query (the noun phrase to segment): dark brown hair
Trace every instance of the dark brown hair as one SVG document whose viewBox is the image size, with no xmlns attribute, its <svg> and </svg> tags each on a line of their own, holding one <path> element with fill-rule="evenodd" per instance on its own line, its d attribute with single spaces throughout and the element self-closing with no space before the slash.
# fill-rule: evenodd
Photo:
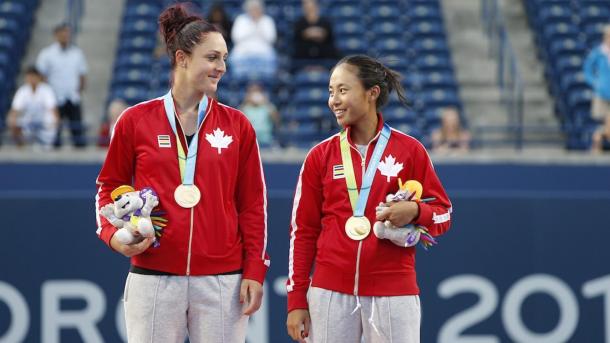
<svg viewBox="0 0 610 343">
<path fill-rule="evenodd" d="M 188 3 L 177 3 L 166 8 L 160 15 L 158 21 L 159 25 L 159 29 L 165 41 L 167 51 L 172 67 L 176 66 L 175 55 L 176 51 L 181 50 L 190 55 L 196 45 L 200 43 L 206 34 L 212 32 L 219 32 L 217 28 L 208 22 L 199 15 L 192 11 L 192 5 Z"/>
<path fill-rule="evenodd" d="M 376 101 L 376 107 L 379 109 L 388 103 L 390 92 L 396 91 L 399 101 L 404 105 L 408 107 L 410 106 L 403 87 L 400 82 L 401 74 L 387 67 L 376 59 L 365 55 L 350 55 L 341 59 L 333 68 L 333 70 L 338 66 L 344 63 L 351 65 L 358 68 L 357 76 L 366 90 L 379 85 L 380 93 Z"/>
</svg>

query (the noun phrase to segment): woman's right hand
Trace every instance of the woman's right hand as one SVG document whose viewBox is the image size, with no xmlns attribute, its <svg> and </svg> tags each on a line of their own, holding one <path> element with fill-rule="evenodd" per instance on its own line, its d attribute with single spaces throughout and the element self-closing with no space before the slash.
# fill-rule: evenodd
<svg viewBox="0 0 610 343">
<path fill-rule="evenodd" d="M 289 335 L 292 339 L 301 343 L 304 343 L 309 334 L 311 323 L 309 311 L 304 309 L 296 309 L 288 312 L 287 323 L 287 330 Z"/>
<path fill-rule="evenodd" d="M 116 251 L 127 257 L 131 257 L 139 254 L 143 252 L 150 247 L 150 246 L 154 241 L 154 237 L 145 238 L 141 241 L 137 243 L 127 245 L 122 243 L 118 241 L 116 235 L 113 235 L 110 242 L 110 246 Z"/>
</svg>

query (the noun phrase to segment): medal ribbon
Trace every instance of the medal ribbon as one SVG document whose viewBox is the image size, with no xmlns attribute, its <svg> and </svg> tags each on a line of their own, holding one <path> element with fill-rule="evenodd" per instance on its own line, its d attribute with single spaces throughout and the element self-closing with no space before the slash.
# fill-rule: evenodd
<svg viewBox="0 0 610 343">
<path fill-rule="evenodd" d="M 340 146 L 343 166 L 345 173 L 345 178 L 350 201 L 353 211 L 355 217 L 363 217 L 365 209 L 376 170 L 381 159 L 390 137 L 391 131 L 388 125 L 384 124 L 379 138 L 368 166 L 364 175 L 363 175 L 361 188 L 359 193 L 356 182 L 349 144 L 348 142 L 346 129 L 342 130 L 340 134 Z"/>
<path fill-rule="evenodd" d="M 208 98 L 205 94 L 199 104 L 198 111 L 198 116 L 197 129 L 188 147 L 188 155 L 185 153 L 177 133 L 176 122 L 176 114 L 173 99 L 170 91 L 163 97 L 165 110 L 168 120 L 176 138 L 178 160 L 182 184 L 187 185 L 194 185 L 194 174 L 198 149 L 198 136 L 201 126 L 203 123 L 208 103 Z"/>
</svg>

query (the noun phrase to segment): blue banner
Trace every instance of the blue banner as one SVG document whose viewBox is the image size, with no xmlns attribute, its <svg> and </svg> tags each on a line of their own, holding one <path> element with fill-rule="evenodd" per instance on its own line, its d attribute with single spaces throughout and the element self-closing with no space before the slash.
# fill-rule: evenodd
<svg viewBox="0 0 610 343">
<path fill-rule="evenodd" d="M 610 343 L 610 252 L 604 247 L 610 240 L 610 231 L 604 215 L 610 206 L 610 167 L 601 166 L 467 165 L 437 164 L 436 168 L 454 205 L 453 222 L 450 232 L 439 238 L 439 245 L 427 251 L 419 250 L 417 256 L 418 279 L 422 292 L 422 342 L 456 343 L 474 342 L 603 342 Z M 125 342 L 121 298 L 129 263 L 127 259 L 111 251 L 96 237 L 94 211 L 95 178 L 100 165 L 44 165 L 0 164 L 0 211 L 2 219 L 2 248 L 0 252 L 0 342 Z M 299 165 L 275 164 L 264 166 L 269 190 L 269 252 L 272 262 L 265 285 L 265 302 L 258 314 L 250 320 L 248 343 L 291 342 L 285 331 L 286 301 L 284 283 L 287 271 L 289 219 Z"/>
</svg>

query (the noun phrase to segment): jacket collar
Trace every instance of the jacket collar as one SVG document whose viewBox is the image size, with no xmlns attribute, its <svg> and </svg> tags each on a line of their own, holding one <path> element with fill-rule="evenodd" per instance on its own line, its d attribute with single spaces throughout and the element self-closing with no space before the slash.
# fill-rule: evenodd
<svg viewBox="0 0 610 343">
<path fill-rule="evenodd" d="M 381 131 L 385 123 L 381 112 L 378 112 L 377 115 L 378 121 L 375 135 L 370 142 L 366 144 L 370 144 L 378 139 Z M 350 145 L 355 146 L 355 145 L 351 139 L 350 132 L 351 126 L 349 126 L 345 128 L 347 135 L 348 142 Z"/>
</svg>

